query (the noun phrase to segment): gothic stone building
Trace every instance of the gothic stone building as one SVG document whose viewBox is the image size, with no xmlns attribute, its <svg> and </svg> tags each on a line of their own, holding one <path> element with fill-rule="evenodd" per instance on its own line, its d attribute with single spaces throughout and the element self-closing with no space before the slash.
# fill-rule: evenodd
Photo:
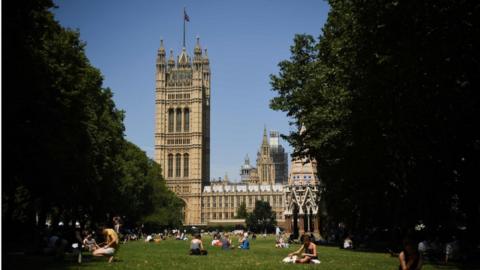
<svg viewBox="0 0 480 270">
<path fill-rule="evenodd" d="M 198 37 L 192 59 L 187 53 L 185 47 L 175 61 L 172 50 L 167 61 L 163 40 L 157 53 L 156 68 L 155 161 L 161 165 L 163 175 L 169 189 L 173 191 L 185 202 L 184 225 L 202 225 L 235 223 L 234 217 L 241 202 L 246 202 L 247 211 L 252 211 L 256 200 L 268 201 L 276 214 L 278 223 L 282 226 L 287 213 L 287 227 L 293 224 L 297 226 L 299 216 L 310 210 L 300 211 L 294 205 L 299 205 L 297 200 L 292 199 L 294 188 L 291 181 L 287 185 L 288 158 L 283 148 L 278 142 L 278 132 L 271 132 L 269 142 L 265 128 L 262 142 L 257 155 L 257 168 L 251 166 L 248 157 L 241 169 L 241 183 L 230 183 L 227 179 L 210 183 L 210 80 L 211 76 L 209 60 L 206 51 L 202 52 Z M 311 201 L 304 209 L 310 209 Z"/>
<path fill-rule="evenodd" d="M 253 167 L 250 163 L 248 156 L 245 159 L 245 163 L 241 166 L 240 173 L 242 179 L 240 183 L 230 183 L 227 176 L 221 181 L 212 181 L 210 185 L 204 187 L 202 195 L 202 224 L 214 224 L 237 223 L 238 221 L 234 219 L 238 208 L 242 202 L 245 203 L 248 212 L 254 211 L 255 201 L 259 200 L 269 202 L 269 203 L 276 215 L 277 222 L 283 225 L 285 205 L 284 188 L 283 182 L 287 179 L 281 179 L 280 183 L 276 183 L 277 175 L 279 173 L 283 174 L 288 169 L 286 160 L 281 160 L 279 165 L 274 160 L 271 148 L 280 146 L 277 141 L 268 140 L 266 129 L 264 129 L 263 139 L 259 150 L 257 154 L 257 168 Z M 287 157 L 283 151 L 282 157 Z"/>
<path fill-rule="evenodd" d="M 279 133 L 276 131 L 270 131 L 270 138 L 268 138 L 266 128 L 264 128 L 263 139 L 259 150 L 257 153 L 257 161 L 256 159 L 257 168 L 253 167 L 247 154 L 245 161 L 241 168 L 240 173 L 242 183 L 246 183 L 253 184 L 257 183 L 282 184 L 282 185 L 287 183 L 288 175 L 288 155 L 285 151 L 282 145 L 279 144 Z"/>
<path fill-rule="evenodd" d="M 292 162 L 291 170 L 288 181 L 288 184 L 284 186 L 286 202 L 284 215 L 285 217 L 285 227 L 287 231 L 295 234 L 300 235 L 306 232 L 312 232 L 321 237 L 320 230 L 320 217 L 324 209 L 321 205 L 321 194 L 322 188 L 320 180 L 317 173 L 317 164 L 315 160 L 301 159 L 297 159 Z"/>
<path fill-rule="evenodd" d="M 164 177 L 169 188 L 185 201 L 186 209 L 184 218 L 185 224 L 201 224 L 201 196 L 203 186 L 208 185 L 210 162 L 210 74 L 209 61 L 206 51 L 202 53 L 198 39 L 194 51 L 193 61 L 184 48 L 175 62 L 172 50 L 167 61 L 162 40 L 157 54 L 156 67 L 156 83 L 155 150 L 155 161 L 161 165 Z"/>
</svg>

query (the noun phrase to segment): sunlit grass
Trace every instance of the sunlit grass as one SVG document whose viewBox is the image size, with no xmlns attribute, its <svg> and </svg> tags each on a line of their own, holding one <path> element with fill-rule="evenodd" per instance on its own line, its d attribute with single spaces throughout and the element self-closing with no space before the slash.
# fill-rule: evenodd
<svg viewBox="0 0 480 270">
<path fill-rule="evenodd" d="M 398 269 L 398 260 L 386 253 L 361 252 L 344 250 L 334 247 L 319 246 L 318 251 L 321 264 L 317 265 L 285 265 L 281 260 L 290 252 L 298 249 L 300 245 L 294 245 L 287 249 L 278 249 L 274 247 L 274 237 L 262 238 L 251 241 L 251 250 L 236 250 L 224 251 L 220 248 L 210 246 L 211 238 L 205 237 L 202 241 L 209 252 L 207 256 L 188 256 L 189 241 L 166 240 L 159 243 L 146 243 L 139 241 L 122 244 L 117 254 L 117 260 L 109 265 L 106 258 L 96 258 L 86 255 L 83 263 L 79 265 L 72 262 L 72 257 L 63 262 L 53 262 L 42 259 L 41 263 L 29 262 L 17 262 L 16 270 L 22 264 L 30 269 L 102 269 L 169 269 L 173 270 L 180 269 L 192 270 L 233 269 L 322 269 L 328 270 L 339 269 L 347 269 L 351 270 L 360 269 L 375 270 Z M 438 269 L 438 266 L 427 265 L 422 269 Z M 441 267 L 441 269 L 458 269 L 454 267 Z M 30 268 L 26 265 L 35 266 Z"/>
</svg>

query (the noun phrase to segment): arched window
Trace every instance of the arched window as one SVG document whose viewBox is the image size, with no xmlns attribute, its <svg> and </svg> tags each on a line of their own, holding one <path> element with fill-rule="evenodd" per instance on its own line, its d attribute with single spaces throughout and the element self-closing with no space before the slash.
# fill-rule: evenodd
<svg viewBox="0 0 480 270">
<path fill-rule="evenodd" d="M 168 164 L 167 168 L 168 172 L 168 177 L 173 177 L 173 154 L 169 154 L 168 157 Z"/>
<path fill-rule="evenodd" d="M 188 177 L 189 175 L 189 154 L 185 153 L 187 154 L 184 154 L 184 177 Z"/>
<path fill-rule="evenodd" d="M 176 166 L 175 175 L 176 177 L 180 177 L 181 175 L 181 156 L 180 154 L 176 154 Z"/>
<path fill-rule="evenodd" d="M 190 112 L 189 108 L 185 108 L 184 111 L 184 132 L 189 132 L 189 116 Z"/>
<path fill-rule="evenodd" d="M 174 111 L 173 109 L 169 109 L 168 112 L 168 132 L 173 132 L 174 130 Z"/>
<path fill-rule="evenodd" d="M 179 108 L 177 108 L 176 113 L 176 132 L 181 132 L 182 122 L 182 110 Z"/>
</svg>

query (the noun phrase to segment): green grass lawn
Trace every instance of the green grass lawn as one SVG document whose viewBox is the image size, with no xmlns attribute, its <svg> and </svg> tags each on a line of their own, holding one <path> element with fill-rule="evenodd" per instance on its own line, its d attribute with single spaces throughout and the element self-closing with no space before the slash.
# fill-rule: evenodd
<svg viewBox="0 0 480 270">
<path fill-rule="evenodd" d="M 10 258 L 6 269 L 63 269 L 67 270 L 80 269 L 165 269 L 173 270 L 180 269 L 196 270 L 231 269 L 321 269 L 329 270 L 338 269 L 347 269 L 351 270 L 360 269 L 375 270 L 398 269 L 398 260 L 386 253 L 380 253 L 349 251 L 333 247 L 318 246 L 318 253 L 322 264 L 314 265 L 306 265 L 284 264 L 282 260 L 288 253 L 298 249 L 300 245 L 293 245 L 286 249 L 278 249 L 273 246 L 275 242 L 273 236 L 265 239 L 261 238 L 251 241 L 251 250 L 238 250 L 224 251 L 220 248 L 210 246 L 211 238 L 203 238 L 205 246 L 209 252 L 207 256 L 188 256 L 189 241 L 166 240 L 159 243 L 146 243 L 139 241 L 122 244 L 117 254 L 117 260 L 109 265 L 106 258 L 91 257 L 85 252 L 84 261 L 81 265 L 73 263 L 72 257 L 67 257 L 64 262 L 53 262 L 51 258 L 37 257 L 23 257 Z M 425 265 L 423 269 L 459 269 L 453 266 L 441 266 Z"/>
</svg>

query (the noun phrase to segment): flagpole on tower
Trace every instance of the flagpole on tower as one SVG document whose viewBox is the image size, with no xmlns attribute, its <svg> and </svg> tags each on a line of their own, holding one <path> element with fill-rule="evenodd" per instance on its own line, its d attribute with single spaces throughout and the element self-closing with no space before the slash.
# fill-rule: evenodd
<svg viewBox="0 0 480 270">
<path fill-rule="evenodd" d="M 185 48 L 185 33 L 186 17 L 186 9 L 184 6 L 184 10 L 183 23 L 183 48 Z"/>
<path fill-rule="evenodd" d="M 189 22 L 189 17 L 186 12 L 186 7 L 184 7 L 183 26 L 183 48 L 185 48 L 185 32 L 186 22 Z"/>
</svg>

